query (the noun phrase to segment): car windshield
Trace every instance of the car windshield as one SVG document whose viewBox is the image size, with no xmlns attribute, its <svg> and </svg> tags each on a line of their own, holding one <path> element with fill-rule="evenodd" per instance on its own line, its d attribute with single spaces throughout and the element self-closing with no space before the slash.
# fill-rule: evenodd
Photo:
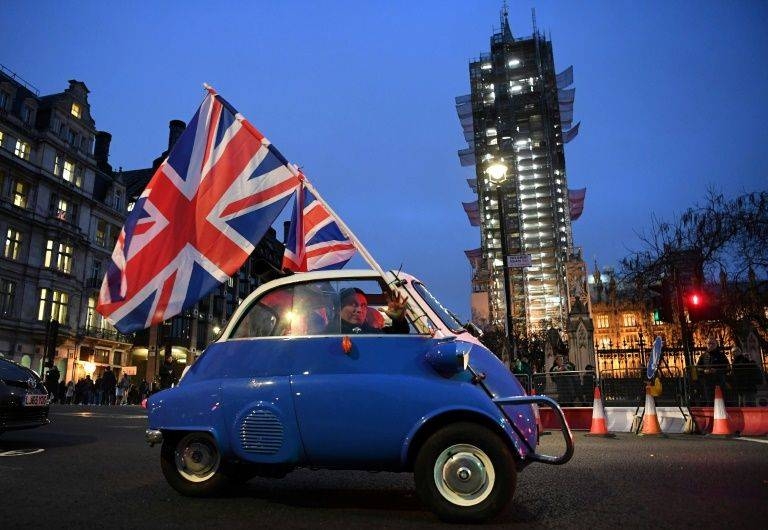
<svg viewBox="0 0 768 530">
<path fill-rule="evenodd" d="M 440 301 L 432 295 L 430 291 L 420 282 L 413 282 L 413 287 L 432 310 L 452 332 L 459 332 L 464 331 L 463 325 L 453 313 L 442 305 Z"/>
</svg>

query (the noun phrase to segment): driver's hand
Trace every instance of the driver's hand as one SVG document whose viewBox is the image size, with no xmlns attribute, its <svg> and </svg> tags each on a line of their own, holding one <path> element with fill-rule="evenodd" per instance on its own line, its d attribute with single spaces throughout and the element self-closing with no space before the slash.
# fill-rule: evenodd
<svg viewBox="0 0 768 530">
<path fill-rule="evenodd" d="M 388 305 L 385 312 L 391 319 L 399 319 L 403 317 L 407 304 L 408 297 L 398 292 L 391 291 L 386 294 Z"/>
</svg>

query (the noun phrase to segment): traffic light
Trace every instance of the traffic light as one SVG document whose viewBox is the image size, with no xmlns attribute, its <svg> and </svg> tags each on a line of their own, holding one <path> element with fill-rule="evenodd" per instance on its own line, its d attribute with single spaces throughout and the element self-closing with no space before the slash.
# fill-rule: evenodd
<svg viewBox="0 0 768 530">
<path fill-rule="evenodd" d="M 684 302 L 691 322 L 695 322 L 715 320 L 719 320 L 721 316 L 719 305 L 714 299 L 702 290 L 692 290 L 686 294 Z"/>
<path fill-rule="evenodd" d="M 673 300 L 674 296 L 674 291 L 670 282 L 665 279 L 659 285 L 655 285 L 652 290 L 652 310 L 654 322 L 672 323 L 674 320 Z"/>
</svg>

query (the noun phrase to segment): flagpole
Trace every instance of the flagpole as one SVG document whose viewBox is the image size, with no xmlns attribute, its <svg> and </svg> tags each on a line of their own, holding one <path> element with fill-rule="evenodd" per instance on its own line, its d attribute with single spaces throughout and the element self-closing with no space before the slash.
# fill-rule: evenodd
<svg viewBox="0 0 768 530">
<path fill-rule="evenodd" d="M 385 278 L 385 272 L 368 251 L 349 228 L 322 197 L 313 185 L 309 181 L 309 179 L 300 171 L 300 178 L 306 187 L 320 203 L 321 202 L 335 220 L 341 230 L 352 242 L 357 250 L 366 262 L 378 273 Z"/>
</svg>

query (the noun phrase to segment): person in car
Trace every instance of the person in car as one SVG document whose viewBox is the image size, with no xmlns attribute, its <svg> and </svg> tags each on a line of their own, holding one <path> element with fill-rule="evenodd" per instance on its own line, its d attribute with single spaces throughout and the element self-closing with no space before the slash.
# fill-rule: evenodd
<svg viewBox="0 0 768 530">
<path fill-rule="evenodd" d="M 366 294 L 359 288 L 346 288 L 340 292 L 340 333 L 346 334 L 384 333 L 393 334 L 409 334 L 409 325 L 405 317 L 407 297 L 397 293 L 387 293 L 388 306 L 384 313 L 391 319 L 391 324 L 380 327 L 372 325 L 368 322 L 368 304 Z M 328 330 L 332 332 L 339 332 L 334 330 Z"/>
</svg>

